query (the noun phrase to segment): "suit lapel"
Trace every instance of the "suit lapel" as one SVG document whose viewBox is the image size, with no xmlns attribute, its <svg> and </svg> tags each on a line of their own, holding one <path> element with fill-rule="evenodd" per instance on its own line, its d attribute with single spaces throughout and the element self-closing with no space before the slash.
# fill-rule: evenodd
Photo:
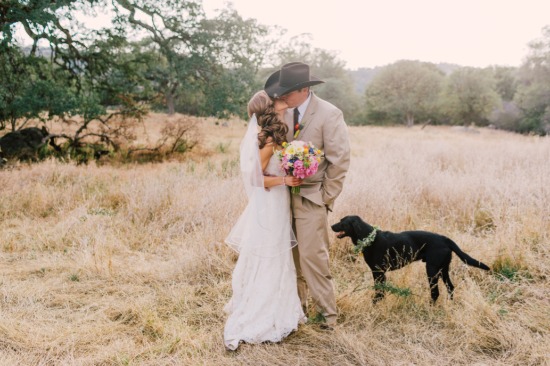
<svg viewBox="0 0 550 366">
<path fill-rule="evenodd" d="M 310 125 L 314 117 L 315 113 L 317 109 L 318 100 L 316 96 L 312 93 L 311 99 L 303 117 L 301 123 L 303 126 L 297 138 L 298 139 L 305 134 L 306 131 Z"/>
</svg>

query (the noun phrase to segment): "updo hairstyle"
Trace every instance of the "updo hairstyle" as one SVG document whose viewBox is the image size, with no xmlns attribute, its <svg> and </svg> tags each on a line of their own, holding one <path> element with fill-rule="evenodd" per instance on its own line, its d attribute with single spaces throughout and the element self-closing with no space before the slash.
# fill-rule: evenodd
<svg viewBox="0 0 550 366">
<path fill-rule="evenodd" d="M 256 93 L 250 100 L 248 104 L 248 114 L 250 118 L 255 113 L 261 131 L 258 133 L 259 149 L 263 148 L 266 144 L 269 137 L 271 137 L 273 142 L 279 146 L 286 141 L 286 135 L 288 131 L 288 126 L 282 121 L 280 119 L 274 108 L 274 104 L 272 100 L 263 90 Z"/>
</svg>

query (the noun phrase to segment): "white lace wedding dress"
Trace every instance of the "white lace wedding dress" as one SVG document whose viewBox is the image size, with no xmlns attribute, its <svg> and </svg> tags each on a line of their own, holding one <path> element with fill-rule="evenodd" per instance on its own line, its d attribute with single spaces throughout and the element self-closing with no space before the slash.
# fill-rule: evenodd
<svg viewBox="0 0 550 366">
<path fill-rule="evenodd" d="M 224 343 L 229 350 L 236 350 L 242 340 L 247 343 L 278 342 L 298 328 L 298 324 L 305 320 L 297 291 L 296 274 L 291 249 L 296 243 L 291 227 L 290 210 L 290 199 L 288 187 L 280 185 L 266 190 L 262 188 L 258 189 L 250 196 L 248 205 L 229 235 L 226 239 L 227 243 L 239 251 L 239 257 L 233 273 L 232 282 L 233 296 L 224 309 L 229 314 L 224 331 Z M 273 155 L 268 163 L 266 174 L 280 176 L 285 174 L 280 170 L 280 161 Z"/>
</svg>

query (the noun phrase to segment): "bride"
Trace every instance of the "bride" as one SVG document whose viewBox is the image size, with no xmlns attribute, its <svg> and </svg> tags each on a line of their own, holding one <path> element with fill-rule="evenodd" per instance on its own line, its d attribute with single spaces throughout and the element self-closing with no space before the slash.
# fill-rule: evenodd
<svg viewBox="0 0 550 366">
<path fill-rule="evenodd" d="M 297 244 L 291 225 L 290 200 L 288 186 L 299 186 L 302 180 L 291 176 L 286 176 L 280 167 L 280 163 L 274 152 L 279 149 L 285 140 L 288 128 L 283 121 L 283 114 L 288 107 L 283 100 L 272 100 L 263 90 L 255 94 L 248 103 L 248 113 L 251 117 L 246 135 L 241 143 L 240 152 L 240 166 L 249 203 L 225 241 L 240 254 L 233 273 L 232 284 L 233 295 L 224 310 L 229 314 L 224 331 L 224 342 L 227 349 L 236 350 L 241 342 L 251 343 L 278 342 L 298 328 L 298 324 L 304 322 L 305 318 L 297 292 L 296 275 L 291 248 Z"/>
</svg>

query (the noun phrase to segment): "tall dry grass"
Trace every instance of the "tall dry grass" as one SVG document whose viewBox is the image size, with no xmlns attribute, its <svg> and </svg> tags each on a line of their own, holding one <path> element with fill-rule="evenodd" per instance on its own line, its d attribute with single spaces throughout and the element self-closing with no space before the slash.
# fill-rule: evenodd
<svg viewBox="0 0 550 366">
<path fill-rule="evenodd" d="M 226 128 L 207 119 L 201 126 L 206 139 L 187 161 L 122 167 L 64 164 L 50 161 L 0 172 L 0 365 L 537 365 L 550 364 L 550 140 L 487 130 L 465 130 L 441 127 L 399 128 L 351 127 L 352 164 L 343 192 L 329 218 L 331 223 L 348 214 L 356 214 L 386 230 L 425 229 L 451 236 L 468 253 L 496 269 L 494 274 L 466 266 L 454 257 L 450 274 L 457 288 L 453 302 L 442 296 L 436 306 L 430 306 L 428 286 L 422 262 L 388 274 L 393 287 L 410 290 L 411 294 L 389 294 L 376 306 L 371 303 L 373 281 L 364 262 L 353 255 L 349 240 L 331 240 L 331 258 L 339 311 L 339 328 L 327 333 L 306 324 L 280 344 L 244 345 L 235 353 L 225 352 L 222 339 L 225 316 L 221 310 L 231 293 L 231 273 L 237 257 L 222 241 L 246 204 L 238 172 L 238 143 L 245 130 L 243 122 L 232 121 Z"/>
</svg>

